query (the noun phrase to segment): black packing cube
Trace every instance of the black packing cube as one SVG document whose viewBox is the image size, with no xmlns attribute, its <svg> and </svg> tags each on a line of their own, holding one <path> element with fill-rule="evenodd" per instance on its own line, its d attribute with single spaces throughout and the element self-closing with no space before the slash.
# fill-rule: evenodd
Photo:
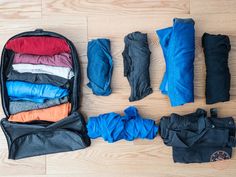
<svg viewBox="0 0 236 177">
<path fill-rule="evenodd" d="M 12 122 L 8 120 L 10 115 L 9 108 L 9 101 L 10 99 L 8 95 L 6 86 L 7 76 L 11 70 L 15 53 L 13 50 L 7 49 L 5 45 L 2 51 L 0 71 L 1 83 L 1 97 L 3 110 L 6 116 L 6 118 L 1 119 L 1 127 L 6 137 L 9 151 L 9 159 L 17 159 L 34 156 L 76 150 L 85 148 L 90 145 L 90 139 L 87 135 L 86 123 L 82 115 L 78 112 L 80 99 L 80 88 L 81 76 L 79 62 L 79 58 L 75 47 L 72 42 L 65 37 L 57 33 L 41 30 L 43 29 L 36 29 L 38 30 L 25 32 L 18 34 L 9 39 L 10 40 L 25 37 L 50 37 L 62 39 L 69 45 L 72 62 L 72 68 L 74 75 L 69 81 L 69 101 L 71 104 L 71 109 L 68 116 L 56 122 L 51 122 L 39 120 L 28 122 Z"/>
</svg>

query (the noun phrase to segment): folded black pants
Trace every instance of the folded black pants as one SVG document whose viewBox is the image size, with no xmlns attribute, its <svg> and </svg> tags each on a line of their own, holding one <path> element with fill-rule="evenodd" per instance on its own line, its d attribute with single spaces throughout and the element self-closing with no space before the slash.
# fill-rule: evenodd
<svg viewBox="0 0 236 177">
<path fill-rule="evenodd" d="M 193 113 L 182 116 L 176 114 L 172 114 L 166 117 L 162 117 L 160 123 L 160 134 L 165 144 L 173 147 L 173 158 L 174 162 L 187 163 L 198 163 L 214 161 L 220 160 L 227 159 L 231 158 L 232 154 L 232 147 L 235 147 L 235 125 L 234 121 L 232 117 L 220 118 L 217 117 L 216 109 L 211 109 L 211 117 L 207 117 L 206 111 L 201 109 L 197 109 L 197 111 Z"/>
</svg>

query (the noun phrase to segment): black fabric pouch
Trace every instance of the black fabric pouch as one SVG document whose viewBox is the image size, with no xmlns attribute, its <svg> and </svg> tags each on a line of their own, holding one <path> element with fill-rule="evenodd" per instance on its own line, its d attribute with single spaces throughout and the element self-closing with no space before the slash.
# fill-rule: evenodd
<svg viewBox="0 0 236 177">
<path fill-rule="evenodd" d="M 35 125 L 32 121 L 30 124 L 23 124 L 11 122 L 7 121 L 7 119 L 2 119 L 1 124 L 8 143 L 9 151 L 9 159 L 19 159 L 21 158 L 58 152 L 71 151 L 85 148 L 90 145 L 90 141 L 86 134 L 87 132 L 85 127 L 85 123 L 82 116 L 78 112 L 74 112 L 69 116 L 60 121 L 51 124 L 46 122 L 35 122 Z"/>
<path fill-rule="evenodd" d="M 232 117 L 218 118 L 216 112 L 212 110 L 212 116 L 207 118 L 206 111 L 199 109 L 194 113 L 193 113 L 182 116 L 175 114 L 171 114 L 171 116 L 163 117 L 162 116 L 159 128 L 160 128 L 160 134 L 165 144 L 173 147 L 173 158 L 174 162 L 189 163 L 197 163 L 214 161 L 219 160 L 227 159 L 231 158 L 232 154 L 232 149 L 235 145 L 235 125 L 234 121 Z"/>
<path fill-rule="evenodd" d="M 231 78 L 229 69 L 228 64 L 228 58 L 229 52 L 231 48 L 229 37 L 226 35 L 214 35 L 206 33 L 202 36 L 202 46 L 204 50 L 206 69 L 206 89 L 205 93 L 206 95 L 206 103 L 209 104 L 213 104 L 218 102 L 222 102 L 229 101 L 230 99 L 230 78 Z"/>
<path fill-rule="evenodd" d="M 34 31 L 24 32 L 14 36 L 10 40 L 20 37 L 41 36 L 46 36 L 64 39 L 70 47 L 74 77 L 69 82 L 69 100 L 71 104 L 71 111 L 68 117 L 54 123 L 51 122 L 35 121 L 27 123 L 17 123 L 8 121 L 8 117 L 10 116 L 9 109 L 9 99 L 6 88 L 7 77 L 10 73 L 14 55 L 14 51 L 3 48 L 1 59 L 0 75 L 1 79 L 1 97 L 3 110 L 7 118 L 2 119 L 1 124 L 2 129 L 7 139 L 9 151 L 9 159 L 20 159 L 22 158 L 40 155 L 69 151 L 86 148 L 90 145 L 90 139 L 87 134 L 86 124 L 82 115 L 76 111 L 79 109 L 80 87 L 81 75 L 80 70 L 78 54 L 72 42 L 63 36 L 53 32 L 38 29 Z M 64 86 L 68 83 L 62 79 L 57 79 L 58 86 Z M 32 77 L 34 81 L 38 81 L 39 84 L 43 80 L 37 77 Z M 51 78 L 46 81 L 50 82 Z"/>
</svg>

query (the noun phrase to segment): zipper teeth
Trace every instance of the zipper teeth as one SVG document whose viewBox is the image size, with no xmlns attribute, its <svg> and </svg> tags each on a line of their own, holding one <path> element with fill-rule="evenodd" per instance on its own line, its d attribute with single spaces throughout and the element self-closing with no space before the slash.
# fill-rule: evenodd
<svg viewBox="0 0 236 177">
<path fill-rule="evenodd" d="M 79 58 L 75 47 L 71 41 L 65 37 L 57 33 L 49 31 L 38 31 L 40 32 L 34 31 L 27 31 L 29 32 L 24 32 L 16 35 L 10 38 L 6 43 L 10 40 L 20 37 L 33 36 L 48 36 L 61 38 L 65 40 L 69 46 L 71 50 L 71 54 L 73 62 L 73 68 L 75 73 L 79 73 L 74 76 L 73 86 L 72 97 L 72 99 L 71 97 L 73 103 L 71 112 L 75 111 L 79 108 L 78 103 L 81 100 L 79 100 L 81 79 L 81 75 L 79 63 L 77 60 L 77 58 Z M 9 113 L 7 107 L 6 109 L 4 91 L 6 88 L 5 89 L 5 84 L 3 80 L 3 71 L 4 55 L 6 50 L 5 49 L 5 44 L 2 52 L 1 59 L 1 99 L 3 110 L 6 116 L 9 117 L 10 114 Z M 78 92 L 75 98 L 73 98 L 73 95 L 75 90 Z M 76 89 L 77 86 L 75 86 L 77 85 L 80 87 Z"/>
</svg>

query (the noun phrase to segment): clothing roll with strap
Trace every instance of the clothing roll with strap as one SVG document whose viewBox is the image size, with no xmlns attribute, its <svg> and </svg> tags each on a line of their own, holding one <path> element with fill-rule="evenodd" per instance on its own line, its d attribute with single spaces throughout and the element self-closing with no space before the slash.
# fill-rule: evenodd
<svg viewBox="0 0 236 177">
<path fill-rule="evenodd" d="M 87 124 L 88 133 L 89 137 L 95 139 L 93 138 L 103 137 L 104 140 L 109 142 L 110 143 L 123 139 L 130 141 L 135 140 L 133 139 L 139 138 L 154 139 L 157 134 L 159 128 L 155 125 L 155 121 L 150 119 L 144 119 L 139 115 L 138 110 L 134 107 L 131 106 L 124 110 L 125 115 L 123 116 L 113 112 L 105 114 L 102 114 L 96 117 L 90 117 Z"/>
<path fill-rule="evenodd" d="M 193 62 L 194 64 L 195 48 L 195 36 L 194 23 L 193 19 L 181 19 L 175 18 L 173 21 L 173 27 L 170 27 L 159 30 L 156 31 L 160 41 L 164 56 L 166 65 L 166 70 L 163 77 L 160 87 L 161 92 L 169 97 L 171 106 L 177 106 L 194 101 L 194 67 Z"/>
<path fill-rule="evenodd" d="M 228 65 L 228 60 L 229 52 L 231 48 L 229 37 L 225 35 L 214 35 L 206 33 L 202 36 L 202 46 L 204 50 L 206 69 L 206 92 L 205 90 L 206 98 L 206 103 L 209 104 L 213 104 L 218 102 L 222 102 L 229 101 L 230 99 L 230 73 Z"/>
</svg>

